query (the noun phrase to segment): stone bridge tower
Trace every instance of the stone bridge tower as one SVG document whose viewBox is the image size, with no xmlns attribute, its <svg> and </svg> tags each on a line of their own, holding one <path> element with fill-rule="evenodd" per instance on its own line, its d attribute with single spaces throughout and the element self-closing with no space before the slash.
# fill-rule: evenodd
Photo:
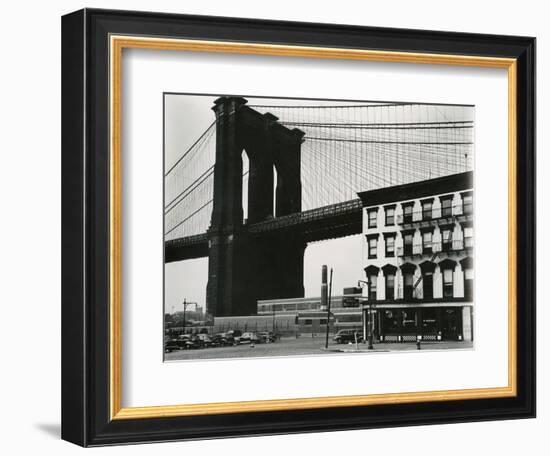
<svg viewBox="0 0 550 456">
<path fill-rule="evenodd" d="M 255 314 L 257 299 L 300 297 L 304 296 L 303 273 L 304 252 L 307 243 L 299 235 L 283 238 L 277 234 L 254 236 L 248 229 L 249 225 L 273 218 L 301 212 L 301 146 L 304 134 L 301 130 L 288 128 L 280 124 L 275 116 L 269 113 L 262 114 L 247 106 L 247 100 L 239 97 L 221 97 L 215 101 L 213 109 L 216 115 L 216 158 L 214 172 L 214 189 L 212 221 L 208 231 L 209 253 L 209 265 L 207 291 L 207 311 L 214 316 L 247 315 Z M 242 154 L 245 150 L 249 160 L 248 199 L 248 216 L 245 224 L 243 220 L 242 198 L 243 192 L 243 169 Z M 277 172 L 276 187 L 274 181 L 274 166 Z M 275 186 L 275 209 L 273 202 Z"/>
</svg>

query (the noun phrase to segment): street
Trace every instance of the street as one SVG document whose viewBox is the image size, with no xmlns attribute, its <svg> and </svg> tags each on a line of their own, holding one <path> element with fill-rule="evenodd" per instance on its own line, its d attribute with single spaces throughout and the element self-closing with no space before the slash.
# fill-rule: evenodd
<svg viewBox="0 0 550 456">
<path fill-rule="evenodd" d="M 303 335 L 298 338 L 283 338 L 275 343 L 250 345 L 246 344 L 234 346 L 184 350 L 179 350 L 169 353 L 165 353 L 165 361 L 231 358 L 241 358 L 285 356 L 330 355 L 359 352 L 363 353 L 367 352 L 372 353 L 406 351 L 417 351 L 416 343 L 386 343 L 374 344 L 374 350 L 367 350 L 367 344 L 360 344 L 355 349 L 355 344 L 334 344 L 331 336 L 329 340 L 329 348 L 325 349 L 325 336 L 320 334 L 316 338 L 309 335 Z M 474 346 L 471 342 L 422 342 L 421 350 L 470 349 Z"/>
</svg>

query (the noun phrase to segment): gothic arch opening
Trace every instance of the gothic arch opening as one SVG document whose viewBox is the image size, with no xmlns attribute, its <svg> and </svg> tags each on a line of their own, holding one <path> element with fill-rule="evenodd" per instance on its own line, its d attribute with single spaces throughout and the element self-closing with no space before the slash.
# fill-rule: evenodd
<svg viewBox="0 0 550 456">
<path fill-rule="evenodd" d="M 272 214 L 276 214 L 277 193 L 277 182 L 278 176 L 277 169 L 275 165 L 273 165 L 273 197 Z"/>
<path fill-rule="evenodd" d="M 242 167 L 242 202 L 243 223 L 246 223 L 248 218 L 249 185 L 250 169 L 250 161 L 246 150 L 243 150 L 241 155 Z"/>
</svg>

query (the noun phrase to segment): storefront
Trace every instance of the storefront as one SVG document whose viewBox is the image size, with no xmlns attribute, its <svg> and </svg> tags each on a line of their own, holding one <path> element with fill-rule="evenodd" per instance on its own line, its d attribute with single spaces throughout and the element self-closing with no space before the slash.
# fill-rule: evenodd
<svg viewBox="0 0 550 456">
<path fill-rule="evenodd" d="M 417 340 L 432 341 L 454 341 L 473 340 L 472 321 L 472 305 L 423 306 L 404 305 L 400 306 L 382 305 L 374 307 L 374 335 L 375 341 L 384 342 L 412 342 Z M 367 305 L 364 310 L 368 316 L 369 309 Z"/>
</svg>

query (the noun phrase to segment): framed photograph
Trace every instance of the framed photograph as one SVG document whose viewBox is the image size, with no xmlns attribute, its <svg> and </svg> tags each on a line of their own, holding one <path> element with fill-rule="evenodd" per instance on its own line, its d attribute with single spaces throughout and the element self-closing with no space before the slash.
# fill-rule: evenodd
<svg viewBox="0 0 550 456">
<path fill-rule="evenodd" d="M 83 446 L 535 417 L 535 38 L 86 9 L 62 17 L 62 176 L 63 180 L 62 295 L 62 438 Z"/>
</svg>

